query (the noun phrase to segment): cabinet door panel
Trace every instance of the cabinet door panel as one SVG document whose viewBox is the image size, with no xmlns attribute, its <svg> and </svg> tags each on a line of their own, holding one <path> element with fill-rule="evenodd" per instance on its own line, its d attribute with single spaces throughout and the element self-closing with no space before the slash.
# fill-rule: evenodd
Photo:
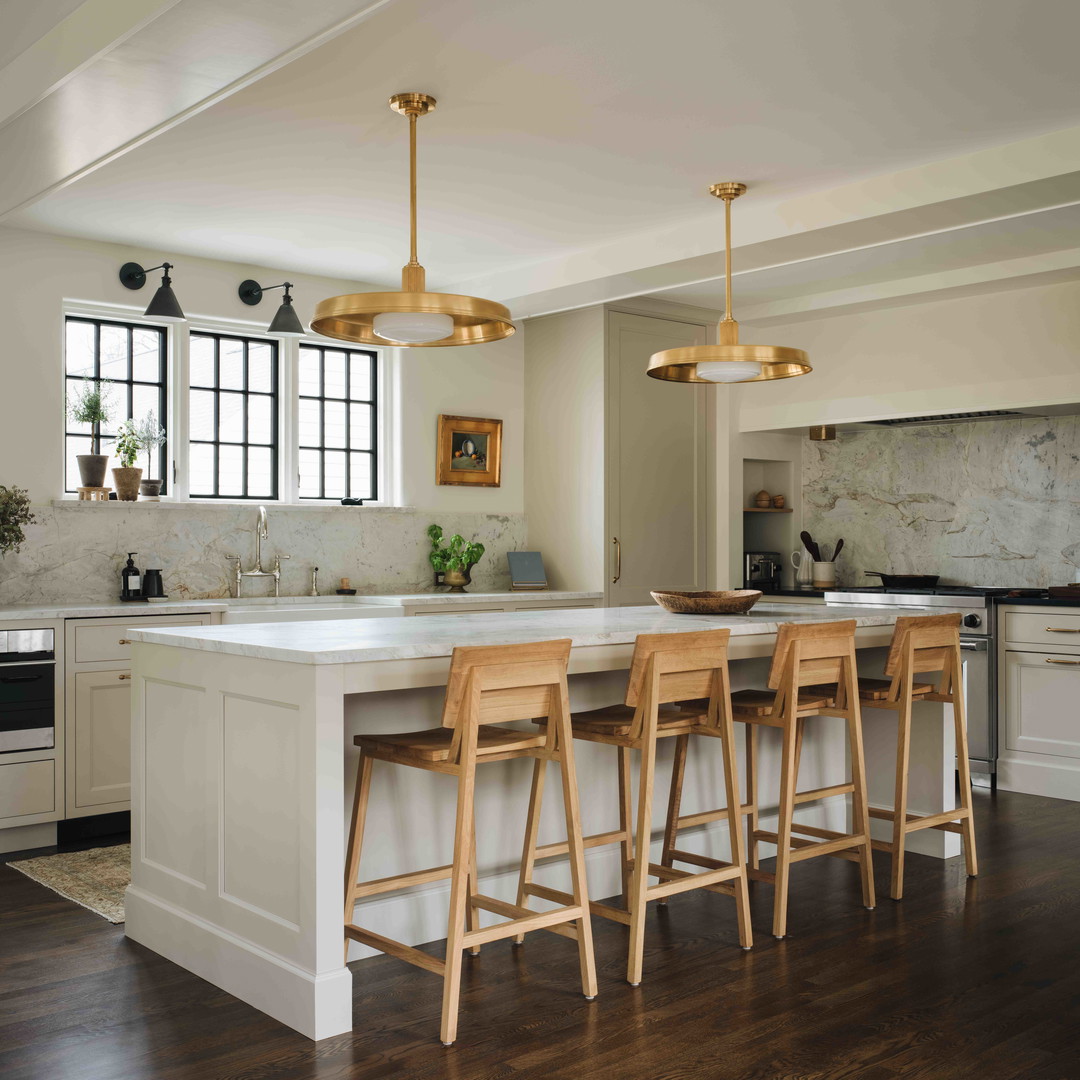
<svg viewBox="0 0 1080 1080">
<path fill-rule="evenodd" d="M 74 675 L 75 697 L 74 753 L 75 757 L 75 807 L 80 808 L 127 802 L 130 797 L 131 680 L 127 672 L 107 671 L 103 672 L 79 672 Z"/>
<path fill-rule="evenodd" d="M 674 385 L 649 378 L 645 373 L 651 354 L 665 349 L 706 343 L 705 327 L 614 312 L 609 316 L 607 485 L 609 602 L 612 606 L 652 604 L 650 589 L 704 589 L 706 585 L 706 387 L 691 385 Z M 611 541 L 618 537 L 619 551 Z"/>
<path fill-rule="evenodd" d="M 1034 652 L 1008 651 L 1005 655 L 1006 742 L 1008 750 L 1066 757 L 1080 758 L 1080 713 L 1077 708 L 1080 692 L 1080 656 Z"/>
</svg>

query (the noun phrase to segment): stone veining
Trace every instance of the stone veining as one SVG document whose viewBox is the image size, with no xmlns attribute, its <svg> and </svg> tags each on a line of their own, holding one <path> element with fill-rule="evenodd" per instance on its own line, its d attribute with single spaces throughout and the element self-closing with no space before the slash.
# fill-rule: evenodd
<svg viewBox="0 0 1080 1080">
<path fill-rule="evenodd" d="M 901 573 L 937 573 L 947 583 L 1043 588 L 1072 581 L 1080 563 L 1080 417 L 1072 416 L 845 433 L 829 444 L 806 441 L 803 459 L 804 523 L 817 540 L 831 544 L 844 536 L 845 548 L 838 568 L 844 584 L 872 584 L 863 572 L 870 569 Z"/>
</svg>

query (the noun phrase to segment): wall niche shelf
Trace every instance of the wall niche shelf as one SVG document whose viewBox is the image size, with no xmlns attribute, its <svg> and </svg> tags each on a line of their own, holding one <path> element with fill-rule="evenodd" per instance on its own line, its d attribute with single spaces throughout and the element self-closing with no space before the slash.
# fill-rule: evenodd
<svg viewBox="0 0 1080 1080">
<path fill-rule="evenodd" d="M 744 513 L 761 513 L 784 514 L 788 514 L 793 513 L 793 508 L 760 508 L 752 507 L 750 508 L 744 508 Z"/>
</svg>

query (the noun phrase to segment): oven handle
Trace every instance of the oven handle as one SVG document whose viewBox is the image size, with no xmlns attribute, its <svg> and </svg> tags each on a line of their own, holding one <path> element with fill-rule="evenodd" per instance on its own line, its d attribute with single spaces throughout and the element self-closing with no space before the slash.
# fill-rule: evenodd
<svg viewBox="0 0 1080 1080">
<path fill-rule="evenodd" d="M 959 646 L 962 651 L 984 652 L 988 650 L 988 641 L 985 639 L 977 640 L 961 640 Z"/>
</svg>

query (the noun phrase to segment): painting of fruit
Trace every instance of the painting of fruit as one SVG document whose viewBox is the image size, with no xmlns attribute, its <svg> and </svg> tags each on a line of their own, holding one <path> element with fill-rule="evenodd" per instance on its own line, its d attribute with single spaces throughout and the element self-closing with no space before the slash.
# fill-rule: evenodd
<svg viewBox="0 0 1080 1080">
<path fill-rule="evenodd" d="M 438 419 L 436 474 L 438 484 L 449 485 L 499 487 L 501 467 L 502 420 L 449 415 L 443 414 Z"/>
<path fill-rule="evenodd" d="M 454 432 L 452 436 L 453 458 L 451 465 L 451 470 L 486 470 L 487 452 L 489 436 L 485 434 L 469 432 Z"/>
</svg>

